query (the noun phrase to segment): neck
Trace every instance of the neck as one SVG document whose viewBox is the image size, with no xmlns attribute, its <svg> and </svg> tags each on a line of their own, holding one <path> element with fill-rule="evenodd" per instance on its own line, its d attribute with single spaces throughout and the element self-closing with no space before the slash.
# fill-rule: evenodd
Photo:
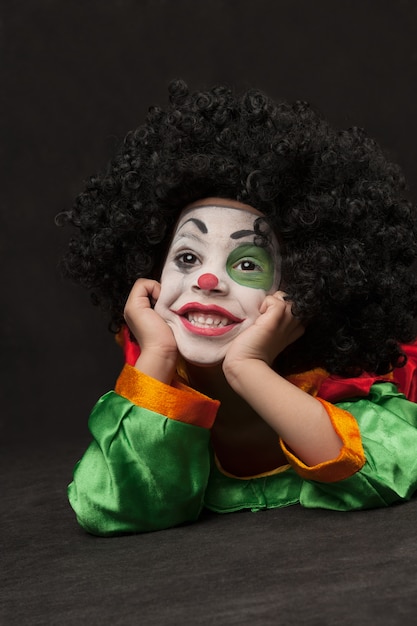
<svg viewBox="0 0 417 626">
<path fill-rule="evenodd" d="M 228 397 L 235 394 L 224 376 L 221 364 L 204 367 L 186 363 L 186 369 L 190 385 L 201 393 L 217 399 L 223 401 Z"/>
<path fill-rule="evenodd" d="M 221 404 L 216 421 L 216 427 L 228 424 L 234 428 L 237 418 L 240 423 L 246 421 L 252 422 L 260 419 L 254 411 L 241 396 L 236 393 L 229 384 L 223 372 L 221 364 L 207 367 L 197 366 L 187 363 L 186 367 L 188 376 L 189 384 L 198 391 L 210 397 L 220 401 Z"/>
<path fill-rule="evenodd" d="M 272 470 L 287 463 L 278 443 L 277 433 L 230 387 L 224 375 L 221 365 L 210 367 L 200 367 L 186 363 L 186 367 L 189 383 L 193 388 L 210 397 L 220 400 L 221 404 L 211 434 L 212 445 L 223 469 L 236 476 L 251 476 Z"/>
</svg>

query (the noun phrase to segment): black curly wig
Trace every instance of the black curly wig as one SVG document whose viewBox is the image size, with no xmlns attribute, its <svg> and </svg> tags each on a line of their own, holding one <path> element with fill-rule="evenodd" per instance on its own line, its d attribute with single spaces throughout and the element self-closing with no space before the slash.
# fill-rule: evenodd
<svg viewBox="0 0 417 626">
<path fill-rule="evenodd" d="M 365 370 L 381 374 L 403 364 L 405 358 L 399 344 L 414 340 L 417 309 L 417 280 L 411 266 L 417 254 L 416 208 L 405 196 L 405 181 L 398 166 L 388 161 L 379 146 L 362 129 L 334 130 L 307 102 L 276 103 L 256 89 L 237 95 L 225 85 L 192 94 L 182 80 L 170 83 L 168 108 L 150 107 L 145 124 L 128 133 L 120 149 L 105 172 L 91 178 L 71 210 L 59 215 L 60 221 L 69 222 L 78 229 L 63 260 L 64 274 L 91 290 L 95 301 L 111 313 L 111 329 L 116 333 L 124 322 L 123 306 L 137 277 L 158 277 L 173 228 L 181 210 L 192 201 L 211 196 L 235 199 L 261 210 L 279 236 L 283 248 L 282 285 L 293 304 L 293 313 L 306 323 L 306 334 L 278 358 L 277 367 L 285 373 L 320 366 L 337 375 L 355 375 Z"/>
</svg>

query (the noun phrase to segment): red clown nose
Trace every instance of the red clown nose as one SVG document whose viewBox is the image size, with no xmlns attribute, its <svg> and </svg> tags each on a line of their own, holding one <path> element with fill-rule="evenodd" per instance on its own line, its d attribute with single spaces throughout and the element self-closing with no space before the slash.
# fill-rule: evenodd
<svg viewBox="0 0 417 626">
<path fill-rule="evenodd" d="M 219 282 L 216 276 L 210 273 L 208 273 L 201 275 L 198 279 L 198 285 L 201 289 L 206 290 L 210 290 L 216 288 Z"/>
</svg>

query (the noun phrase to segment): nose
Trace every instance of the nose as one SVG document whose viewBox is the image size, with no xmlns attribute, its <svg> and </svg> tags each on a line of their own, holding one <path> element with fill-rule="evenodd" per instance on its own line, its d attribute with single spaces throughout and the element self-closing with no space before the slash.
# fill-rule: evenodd
<svg viewBox="0 0 417 626">
<path fill-rule="evenodd" d="M 224 295 L 228 293 L 229 289 L 227 282 L 223 276 L 222 272 L 210 273 L 207 272 L 195 277 L 195 281 L 193 285 L 193 290 L 200 291 L 209 292 L 214 295 Z"/>
<path fill-rule="evenodd" d="M 205 273 L 198 278 L 197 283 L 201 290 L 211 290 L 216 289 L 219 283 L 218 279 L 214 274 L 210 273 Z"/>
</svg>

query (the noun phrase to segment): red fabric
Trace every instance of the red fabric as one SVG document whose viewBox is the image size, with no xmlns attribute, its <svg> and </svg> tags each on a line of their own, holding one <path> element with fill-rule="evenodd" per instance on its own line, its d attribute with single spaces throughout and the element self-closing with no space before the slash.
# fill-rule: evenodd
<svg viewBox="0 0 417 626">
<path fill-rule="evenodd" d="M 123 326 L 122 333 L 122 345 L 124 353 L 125 361 L 128 365 L 135 366 L 137 360 L 140 354 L 140 349 L 139 345 L 131 340 L 129 330 L 127 326 Z"/>
<path fill-rule="evenodd" d="M 384 376 L 374 376 L 367 374 L 363 374 L 359 377 L 355 378 L 344 378 L 328 377 L 322 384 L 319 391 L 319 396 L 325 400 L 331 402 L 335 402 L 354 397 L 364 397 L 368 395 L 371 387 L 376 381 L 388 381 L 396 383 L 400 391 L 411 401 L 417 402 L 417 341 L 415 343 L 401 346 L 407 357 L 407 362 L 404 367 L 395 369 L 392 373 Z"/>
<path fill-rule="evenodd" d="M 363 374 L 356 378 L 338 378 L 330 376 L 325 380 L 320 387 L 318 394 L 323 400 L 333 403 L 355 397 L 366 397 L 369 393 L 371 386 L 378 381 L 388 381 L 393 382 L 393 378 L 388 376 L 385 377 L 371 376 L 367 374 Z"/>
<path fill-rule="evenodd" d="M 400 390 L 405 394 L 407 398 L 413 402 L 417 402 L 417 342 L 402 346 L 403 349 L 408 359 L 406 364 L 403 368 L 399 368 L 394 371 L 394 377 L 395 381 L 398 385 Z"/>
<path fill-rule="evenodd" d="M 332 403 L 343 400 L 355 397 L 366 397 L 369 393 L 371 386 L 378 381 L 386 381 L 395 382 L 400 390 L 410 401 L 417 402 L 417 342 L 402 346 L 408 360 L 405 366 L 401 368 L 397 368 L 393 373 L 385 376 L 379 376 L 364 374 L 355 378 L 343 378 L 329 377 L 320 385 L 319 395 L 322 399 Z M 124 326 L 122 332 L 122 342 L 126 363 L 130 365 L 134 366 L 140 353 L 139 345 L 131 340 L 128 328 Z"/>
</svg>

